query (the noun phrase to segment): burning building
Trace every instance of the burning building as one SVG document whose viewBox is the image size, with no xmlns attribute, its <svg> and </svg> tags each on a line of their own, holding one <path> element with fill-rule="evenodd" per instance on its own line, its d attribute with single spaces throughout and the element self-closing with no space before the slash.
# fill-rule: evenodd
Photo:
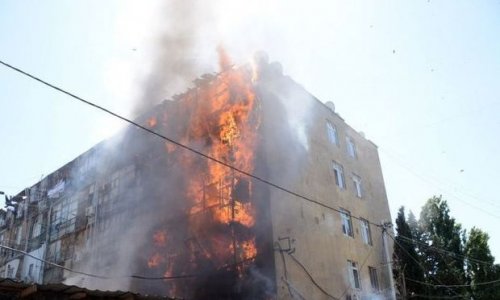
<svg viewBox="0 0 500 300">
<path fill-rule="evenodd" d="M 325 105 L 288 77 L 283 75 L 280 64 L 267 62 L 265 56 L 258 56 L 254 66 L 233 67 L 223 55 L 220 73 L 207 74 L 195 80 L 194 87 L 157 105 L 134 121 L 142 128 L 131 126 L 111 139 L 102 142 L 15 197 L 16 205 L 1 215 L 0 238 L 2 245 L 0 276 L 42 283 L 62 282 L 90 288 L 128 290 L 185 299 L 353 299 L 377 295 L 384 299 L 392 288 L 380 222 L 391 220 L 376 146 L 346 124 L 334 110 L 332 102 Z"/>
</svg>

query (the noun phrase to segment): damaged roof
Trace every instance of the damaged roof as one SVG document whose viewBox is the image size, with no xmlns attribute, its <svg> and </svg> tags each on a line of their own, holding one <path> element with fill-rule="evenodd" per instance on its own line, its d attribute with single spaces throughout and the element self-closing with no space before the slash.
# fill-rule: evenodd
<svg viewBox="0 0 500 300">
<path fill-rule="evenodd" d="M 72 285 L 66 285 L 61 283 L 53 284 L 41 284 L 27 283 L 7 278 L 0 278 L 0 299 L 31 299 L 36 300 L 55 299 L 59 300 L 74 299 L 102 299 L 137 300 L 163 300 L 174 299 L 168 297 L 152 295 L 143 295 L 125 291 L 108 291 L 92 290 Z"/>
</svg>

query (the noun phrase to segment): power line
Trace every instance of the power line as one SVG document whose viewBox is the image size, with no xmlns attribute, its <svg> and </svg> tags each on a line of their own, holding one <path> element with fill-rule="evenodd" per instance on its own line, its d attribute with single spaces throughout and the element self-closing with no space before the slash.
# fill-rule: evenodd
<svg viewBox="0 0 500 300">
<path fill-rule="evenodd" d="M 440 185 L 433 182 L 429 180 L 404 164 L 398 159 L 393 155 L 388 152 L 387 149 L 378 148 L 400 166 L 405 169 L 419 179 L 426 183 L 434 186 L 440 190 L 450 195 L 457 200 L 473 208 L 491 216 L 495 218 L 500 219 L 500 217 L 496 215 L 495 215 L 488 211 L 483 209 L 480 207 L 472 204 L 454 195 L 441 187 Z"/>
<path fill-rule="evenodd" d="M 500 283 L 500 279 L 490 281 L 471 284 L 467 284 L 449 285 L 437 285 L 425 282 L 419 281 L 414 279 L 408 278 L 405 277 L 405 279 L 413 282 L 438 288 L 447 287 L 445 288 L 450 288 L 469 287 L 480 286 L 493 284 Z"/>
<path fill-rule="evenodd" d="M 409 296 L 412 298 L 416 297 L 420 298 L 433 299 L 467 299 L 467 295 L 462 295 L 458 294 L 454 296 L 435 296 L 427 295 L 416 294 Z"/>
<path fill-rule="evenodd" d="M 360 273 L 367 261 L 371 255 L 373 251 L 373 247 L 371 247 L 370 250 L 364 259 L 361 265 L 360 264 L 359 273 Z M 342 293 L 340 297 L 341 300 L 345 295 L 349 289 L 349 286 L 347 286 Z"/>
<path fill-rule="evenodd" d="M 273 244 L 279 248 L 277 249 L 280 254 L 282 261 L 284 272 L 284 280 L 287 285 L 288 291 L 292 299 L 294 298 L 294 294 L 292 292 L 292 287 L 289 281 L 288 277 L 288 273 L 285 256 L 284 255 L 283 253 L 284 251 L 281 246 L 281 244 L 277 241 Z"/>
<path fill-rule="evenodd" d="M 54 263 L 48 261 L 37 257 L 28 253 L 24 251 L 9 247 L 8 246 L 0 245 L 0 249 L 1 248 L 15 252 L 21 253 L 32 258 L 45 263 L 52 266 L 56 267 L 78 274 L 96 278 L 103 279 L 109 279 L 108 277 L 97 275 L 79 271 L 73 270 L 64 266 Z"/>
<path fill-rule="evenodd" d="M 60 265 L 32 255 L 25 251 L 13 248 L 0 244 L 0 248 L 20 253 L 47 264 L 73 273 L 95 278 L 102 279 L 109 279 L 132 278 L 146 280 L 165 280 L 188 279 L 197 277 L 200 275 L 194 274 L 181 275 L 171 276 L 167 276 L 151 277 L 139 275 L 128 275 L 112 277 L 108 276 L 94 274 L 86 272 L 76 270 Z M 237 266 L 248 262 L 256 258 L 256 256 L 252 256 L 254 257 L 247 258 L 241 261 L 235 263 L 229 264 L 222 266 L 222 268 L 229 268 Z"/>
<path fill-rule="evenodd" d="M 457 258 L 457 257 L 467 259 L 470 261 L 475 262 L 480 264 L 484 264 L 491 265 L 491 263 L 489 262 L 483 261 L 469 256 L 463 255 L 449 251 L 445 249 L 434 246 L 427 245 L 425 242 L 421 242 L 402 235 L 398 235 L 397 237 L 400 237 L 406 241 L 411 242 L 411 243 L 421 245 L 428 248 L 441 252 L 443 252 L 443 254 L 447 254 L 450 256 Z"/>
<path fill-rule="evenodd" d="M 319 285 L 314 278 L 307 269 L 293 254 L 289 253 L 288 254 L 302 269 L 307 275 L 313 284 L 322 292 L 327 296 L 335 300 L 340 300 L 340 299 L 335 297 L 330 294 Z"/>
<path fill-rule="evenodd" d="M 118 277 L 112 277 L 94 274 L 76 270 L 60 265 L 32 255 L 25 251 L 9 247 L 4 245 L 0 245 L 0 249 L 1 248 L 15 252 L 17 252 L 30 257 L 34 259 L 55 267 L 77 274 L 84 275 L 90 277 L 101 279 L 111 279 L 128 278 L 132 278 L 148 280 L 165 280 L 182 279 L 193 278 L 197 275 L 185 275 L 157 277 L 149 277 L 138 275 L 130 275 Z"/>
<path fill-rule="evenodd" d="M 405 252 L 407 256 L 411 258 L 421 269 L 424 273 L 428 273 L 425 267 L 414 257 L 393 237 L 389 234 L 387 235 L 393 240 L 395 244 L 399 247 Z M 455 291 L 449 288 L 448 289 L 448 290 L 456 295 L 459 295 Z M 432 278 L 436 281 L 441 285 L 444 285 L 436 278 Z"/>
<path fill-rule="evenodd" d="M 84 99 L 72 93 L 45 81 L 18 68 L 4 62 L 0 60 L 0 64 L 5 66 L 47 86 L 71 97 L 106 113 L 134 126 L 171 143 L 183 149 L 191 152 L 226 167 L 239 173 L 254 179 L 289 194 L 320 206 L 343 214 L 342 210 L 332 207 L 321 202 L 302 195 L 272 182 L 266 179 L 240 169 L 230 164 L 213 157 L 167 137 L 132 120 L 94 103 Z M 351 216 L 352 218 L 360 220 L 365 220 L 374 226 L 381 227 L 381 225 L 357 216 Z"/>
</svg>

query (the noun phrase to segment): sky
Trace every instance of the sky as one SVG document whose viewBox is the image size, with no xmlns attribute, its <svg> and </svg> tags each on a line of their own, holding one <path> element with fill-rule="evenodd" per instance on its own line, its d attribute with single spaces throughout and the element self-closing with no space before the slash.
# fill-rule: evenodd
<svg viewBox="0 0 500 300">
<path fill-rule="evenodd" d="M 500 262 L 500 202 L 496 188 L 500 184 L 496 170 L 500 169 L 500 113 L 500 1 L 321 1 L 271 0 L 239 1 L 232 0 L 194 1 L 52 1 L 0 0 L 0 60 L 18 67 L 93 102 L 129 117 L 134 117 L 134 103 L 140 101 L 146 81 L 159 56 L 169 55 L 159 41 L 162 34 L 182 29 L 193 43 L 188 54 L 197 74 L 216 70 L 216 46 L 223 45 L 236 63 L 247 63 L 255 51 L 265 50 L 272 61 L 280 61 L 285 72 L 322 101 L 333 101 L 339 114 L 355 129 L 361 131 L 378 147 L 393 220 L 401 205 L 418 215 L 426 200 L 434 195 L 441 195 L 448 201 L 452 216 L 466 228 L 479 227 L 489 234 L 492 253 Z M 11 195 L 35 183 L 123 126 L 121 122 L 0 65 L 0 190 Z M 176 24 L 184 19 L 196 22 L 192 31 Z M 182 2 L 196 4 L 188 13 L 174 5 Z"/>
</svg>

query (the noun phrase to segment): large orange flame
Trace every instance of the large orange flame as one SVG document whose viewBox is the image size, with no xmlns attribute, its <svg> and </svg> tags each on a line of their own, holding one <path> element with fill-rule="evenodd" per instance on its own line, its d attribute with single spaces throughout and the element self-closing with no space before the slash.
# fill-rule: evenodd
<svg viewBox="0 0 500 300">
<path fill-rule="evenodd" d="M 255 236 L 252 232 L 256 215 L 251 180 L 238 172 L 216 162 L 195 156 L 182 154 L 169 144 L 165 146 L 169 155 L 175 152 L 179 156 L 177 160 L 189 173 L 185 195 L 188 205 L 187 214 L 190 234 L 193 238 L 208 240 L 208 243 L 186 242 L 191 262 L 195 266 L 200 257 L 210 260 L 215 266 L 221 268 L 228 265 L 238 265 L 238 271 L 244 271 L 241 263 L 255 258 L 258 251 L 255 242 Z M 257 145 L 257 131 L 260 124 L 256 98 L 252 82 L 252 72 L 244 68 L 234 68 L 225 52 L 220 47 L 219 51 L 221 72 L 216 78 L 192 91 L 183 95 L 179 101 L 181 105 L 189 105 L 189 122 L 186 136 L 182 137 L 182 143 L 194 145 L 207 155 L 250 174 L 254 171 L 254 155 Z M 150 268 L 166 262 L 165 275 L 172 275 L 173 267 L 170 256 L 174 253 L 168 253 L 170 232 L 159 230 L 154 233 L 152 241 L 156 251 L 147 263 Z M 148 124 L 151 128 L 157 124 L 156 119 L 150 119 Z M 163 256 L 156 253 L 164 250 Z"/>
</svg>

